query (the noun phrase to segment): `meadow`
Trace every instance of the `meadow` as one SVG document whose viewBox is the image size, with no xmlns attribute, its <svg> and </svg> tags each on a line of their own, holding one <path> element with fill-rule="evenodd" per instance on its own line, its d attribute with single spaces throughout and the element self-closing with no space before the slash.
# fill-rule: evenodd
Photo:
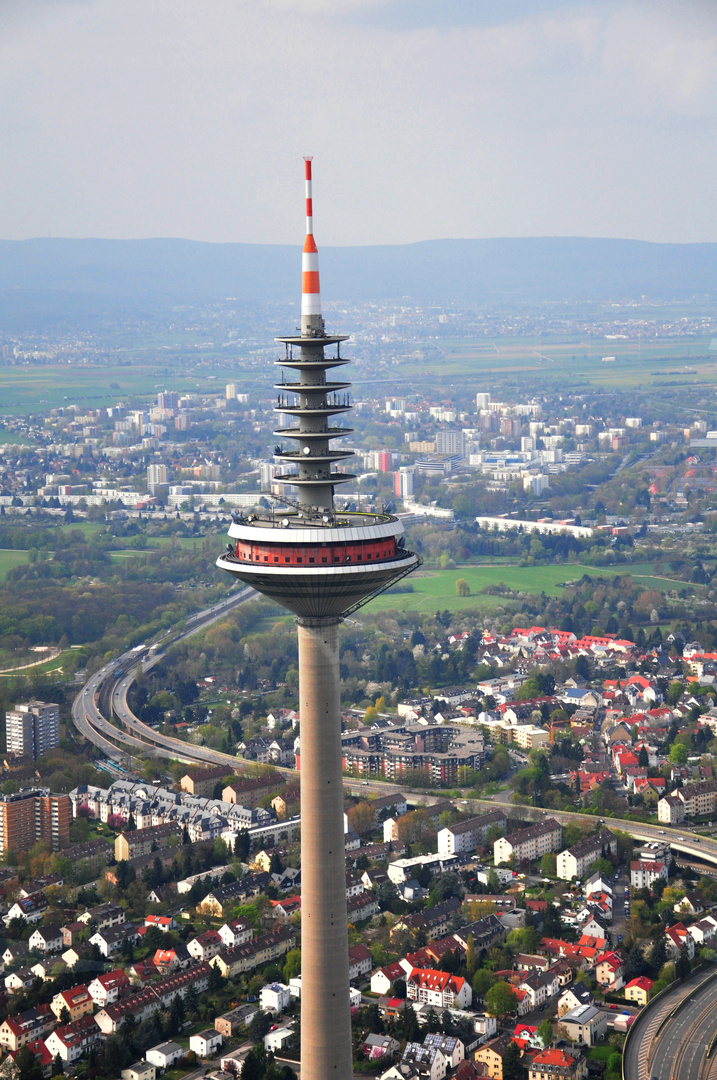
<svg viewBox="0 0 717 1080">
<path fill-rule="evenodd" d="M 577 383 L 612 389 L 645 386 L 658 387 L 668 384 L 717 383 L 717 355 L 710 351 L 710 339 L 681 341 L 671 338 L 666 339 L 607 341 L 598 338 L 582 340 L 520 336 L 500 338 L 493 341 L 457 339 L 441 342 L 441 358 L 431 357 L 432 376 L 457 378 L 482 376 L 505 379 L 514 376 L 538 375 L 549 383 L 560 381 L 574 389 Z M 412 360 L 400 365 L 401 376 L 426 377 L 426 361 Z M 615 357 L 614 361 L 602 361 L 605 356 Z"/>
<path fill-rule="evenodd" d="M 411 592 L 386 593 L 371 602 L 370 611 L 391 611 L 431 613 L 438 609 L 457 612 L 479 608 L 490 612 L 503 605 L 502 596 L 481 593 L 483 589 L 503 584 L 512 591 L 538 595 L 559 596 L 567 583 L 578 580 L 585 574 L 593 577 L 630 575 L 640 587 L 667 592 L 677 588 L 701 589 L 705 586 L 686 585 L 683 581 L 655 576 L 652 564 L 638 563 L 619 567 L 599 568 L 573 563 L 556 565 L 534 566 L 506 565 L 477 565 L 463 566 L 454 570 L 420 569 L 406 580 L 413 587 Z M 464 597 L 456 595 L 456 582 L 459 578 L 467 580 L 472 594 Z"/>
</svg>

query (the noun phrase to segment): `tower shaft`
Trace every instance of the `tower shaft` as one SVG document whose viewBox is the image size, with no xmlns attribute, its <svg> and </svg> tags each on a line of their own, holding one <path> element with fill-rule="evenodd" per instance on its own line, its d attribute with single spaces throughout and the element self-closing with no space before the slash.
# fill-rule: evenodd
<svg viewBox="0 0 717 1080">
<path fill-rule="evenodd" d="M 301 727 L 302 925 L 301 1058 L 303 1080 L 350 1080 L 353 1075 L 347 941 L 347 916 L 340 710 L 339 647 L 338 618 L 298 620 L 299 684 Z"/>
</svg>

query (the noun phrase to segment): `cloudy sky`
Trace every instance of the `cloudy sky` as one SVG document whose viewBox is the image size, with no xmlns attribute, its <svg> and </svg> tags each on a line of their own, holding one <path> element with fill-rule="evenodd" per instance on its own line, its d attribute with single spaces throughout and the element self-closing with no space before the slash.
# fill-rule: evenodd
<svg viewBox="0 0 717 1080">
<path fill-rule="evenodd" d="M 314 154 L 317 241 L 321 244 L 405 243 L 430 238 L 571 235 L 670 241 L 717 241 L 717 9 L 715 0 L 354 0 L 0 0 L 0 237 L 184 237 L 202 240 L 293 244 L 302 238 L 302 155 Z"/>
</svg>

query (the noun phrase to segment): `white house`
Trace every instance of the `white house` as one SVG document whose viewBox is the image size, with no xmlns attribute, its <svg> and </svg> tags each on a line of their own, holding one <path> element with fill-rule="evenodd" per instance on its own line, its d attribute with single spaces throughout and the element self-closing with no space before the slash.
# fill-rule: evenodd
<svg viewBox="0 0 717 1080">
<path fill-rule="evenodd" d="M 631 886 L 636 889 L 643 888 L 650 888 L 655 880 L 661 878 L 668 881 L 668 868 L 665 864 L 656 860 L 645 861 L 633 860 L 630 864 Z"/>
<path fill-rule="evenodd" d="M 266 1034 L 263 1041 L 266 1050 L 276 1053 L 285 1047 L 291 1040 L 295 1034 L 292 1026 L 281 1026 Z"/>
<path fill-rule="evenodd" d="M 58 952 L 62 950 L 63 946 L 63 936 L 58 926 L 45 926 L 35 930 L 30 937 L 28 941 L 29 948 L 34 951 L 45 953 Z"/>
<path fill-rule="evenodd" d="M 288 1006 L 291 999 L 290 987 L 281 983 L 274 982 L 262 988 L 260 995 L 260 1007 L 263 1011 L 271 1013 L 275 1015 L 280 1015 Z"/>
<path fill-rule="evenodd" d="M 165 1069 L 170 1068 L 185 1056 L 186 1051 L 183 1047 L 173 1042 L 165 1042 L 149 1049 L 145 1052 L 145 1059 L 160 1068 Z"/>
<path fill-rule="evenodd" d="M 197 1034 L 190 1036 L 189 1045 L 190 1050 L 195 1052 L 197 1056 L 202 1059 L 207 1059 L 215 1056 L 222 1045 L 222 1035 L 214 1029 L 207 1029 Z"/>
<path fill-rule="evenodd" d="M 406 978 L 407 998 L 412 1001 L 425 1002 L 441 1010 L 445 1008 L 465 1008 L 472 1003 L 472 989 L 470 983 L 462 977 L 431 969 L 413 968 Z"/>
</svg>

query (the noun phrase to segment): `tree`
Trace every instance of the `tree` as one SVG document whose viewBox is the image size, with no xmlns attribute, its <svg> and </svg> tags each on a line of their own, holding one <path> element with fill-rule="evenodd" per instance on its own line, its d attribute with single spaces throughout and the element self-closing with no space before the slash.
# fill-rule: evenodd
<svg viewBox="0 0 717 1080">
<path fill-rule="evenodd" d="M 465 961 L 468 980 L 472 983 L 473 978 L 476 970 L 476 959 L 473 935 L 469 934 L 466 943 L 466 956 Z"/>
<path fill-rule="evenodd" d="M 550 1019 L 546 1018 L 537 1028 L 537 1035 L 541 1040 L 543 1047 L 547 1047 L 553 1040 L 553 1028 Z"/>
<path fill-rule="evenodd" d="M 470 596 L 471 591 L 469 583 L 465 578 L 458 578 L 455 583 L 456 595 L 460 597 L 466 597 Z"/>
<path fill-rule="evenodd" d="M 503 1080 L 524 1080 L 525 1072 L 521 1063 L 520 1056 L 520 1051 L 516 1043 L 511 1040 L 508 1044 L 503 1052 L 502 1059 L 502 1074 Z"/>
<path fill-rule="evenodd" d="M 15 1060 L 15 1064 L 18 1069 L 18 1080 L 43 1080 L 44 1072 L 39 1060 L 33 1052 L 28 1046 L 23 1046 L 17 1054 Z"/>
<path fill-rule="evenodd" d="M 541 857 L 540 868 L 541 875 L 545 877 L 555 877 L 557 873 L 557 855 L 552 852 L 547 852 Z"/>
<path fill-rule="evenodd" d="M 288 984 L 291 979 L 297 977 L 301 971 L 301 949 L 292 949 L 287 952 L 283 972 L 284 981 Z"/>
<path fill-rule="evenodd" d="M 671 764 L 676 766 L 681 767 L 687 764 L 688 756 L 688 748 L 681 743 L 674 742 L 671 747 L 669 752 L 668 759 Z"/>
<path fill-rule="evenodd" d="M 495 977 L 491 971 L 486 968 L 481 968 L 476 971 L 472 981 L 472 989 L 478 998 L 485 999 L 486 994 L 495 983 Z"/>
<path fill-rule="evenodd" d="M 503 981 L 498 981 L 489 989 L 485 995 L 485 1002 L 488 1013 L 497 1018 L 502 1018 L 506 1016 L 511 1015 L 516 1011 L 517 1005 L 517 997 L 513 988 Z"/>
<path fill-rule="evenodd" d="M 682 980 L 688 977 L 691 972 L 691 963 L 686 948 L 681 948 L 675 964 L 675 974 L 676 978 Z"/>
</svg>

